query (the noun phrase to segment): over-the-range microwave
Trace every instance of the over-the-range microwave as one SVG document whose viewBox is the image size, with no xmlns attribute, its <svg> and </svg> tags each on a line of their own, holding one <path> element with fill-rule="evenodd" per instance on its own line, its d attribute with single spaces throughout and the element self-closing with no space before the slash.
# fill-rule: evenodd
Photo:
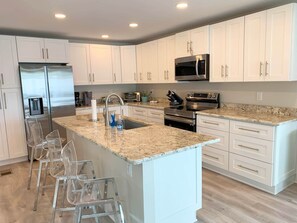
<svg viewBox="0 0 297 223">
<path fill-rule="evenodd" d="M 192 56 L 179 58 L 175 59 L 175 80 L 180 81 L 205 81 L 209 80 L 209 54 L 200 54 L 202 55 L 198 55 Z"/>
</svg>

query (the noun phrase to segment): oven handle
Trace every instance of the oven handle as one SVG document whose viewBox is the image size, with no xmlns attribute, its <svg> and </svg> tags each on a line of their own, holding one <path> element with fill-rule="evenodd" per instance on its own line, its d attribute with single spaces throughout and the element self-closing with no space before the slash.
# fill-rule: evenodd
<svg viewBox="0 0 297 223">
<path fill-rule="evenodd" d="M 164 115 L 164 119 L 167 120 L 165 119 L 178 122 L 192 125 L 193 127 L 196 123 L 195 122 L 195 119 L 190 119 L 182 118 L 174 116 Z"/>
</svg>

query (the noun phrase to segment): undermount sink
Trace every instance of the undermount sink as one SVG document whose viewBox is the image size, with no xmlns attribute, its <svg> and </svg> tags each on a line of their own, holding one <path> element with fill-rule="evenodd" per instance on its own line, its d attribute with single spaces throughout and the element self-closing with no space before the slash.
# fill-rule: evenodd
<svg viewBox="0 0 297 223">
<path fill-rule="evenodd" d="M 138 128 L 149 126 L 149 124 L 141 123 L 143 122 L 133 121 L 128 119 L 124 119 L 123 122 L 123 129 L 128 130 Z"/>
</svg>

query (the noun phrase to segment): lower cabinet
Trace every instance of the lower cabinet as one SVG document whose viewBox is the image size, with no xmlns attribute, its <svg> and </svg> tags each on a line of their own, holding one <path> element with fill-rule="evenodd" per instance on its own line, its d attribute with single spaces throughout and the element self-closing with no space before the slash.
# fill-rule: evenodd
<svg viewBox="0 0 297 223">
<path fill-rule="evenodd" d="M 296 150 L 295 146 L 297 142 L 297 122 L 295 121 L 284 123 L 282 125 L 274 126 L 236 121 L 227 119 L 211 117 L 201 115 L 197 115 L 197 133 L 202 134 L 209 135 L 220 138 L 221 142 L 203 147 L 202 159 L 204 167 L 235 179 L 271 193 L 276 194 L 284 189 L 295 181 L 296 173 Z"/>
<path fill-rule="evenodd" d="M 25 133 L 24 121 L 22 103 L 21 93 L 19 88 L 14 89 L 2 89 L 0 96 L 0 157 L 1 161 L 8 160 L 16 158 L 25 157 L 27 154 L 26 140 Z M 3 163 L 0 161 L 0 165 Z"/>
<path fill-rule="evenodd" d="M 117 106 L 109 106 L 108 110 L 110 111 L 114 111 L 116 115 L 117 114 L 121 114 L 121 110 L 122 110 L 122 114 L 126 116 L 128 116 L 128 106 L 124 105 L 126 106 L 115 105 Z M 76 115 L 83 115 L 92 114 L 92 110 L 91 107 L 87 107 L 87 108 L 76 109 Z M 97 113 L 103 113 L 104 106 L 100 107 L 97 107 Z"/>
<path fill-rule="evenodd" d="M 161 124 L 164 124 L 164 110 L 156 109 L 146 108 L 135 106 L 129 106 L 129 117 L 131 117 L 139 119 L 145 121 Z"/>
</svg>

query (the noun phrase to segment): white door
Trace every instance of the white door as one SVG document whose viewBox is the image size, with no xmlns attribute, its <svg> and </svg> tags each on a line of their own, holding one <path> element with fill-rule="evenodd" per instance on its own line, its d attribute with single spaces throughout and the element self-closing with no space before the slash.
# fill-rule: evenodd
<svg viewBox="0 0 297 223">
<path fill-rule="evenodd" d="M 112 67 L 113 83 L 122 83 L 122 79 L 121 62 L 121 57 L 120 46 L 112 46 Z"/>
<path fill-rule="evenodd" d="M 45 54 L 46 62 L 53 63 L 68 63 L 69 61 L 69 45 L 68 40 L 54 39 L 44 39 L 45 49 Z"/>
<path fill-rule="evenodd" d="M 89 46 L 88 44 L 70 43 L 69 46 L 69 62 L 72 67 L 73 72 L 74 84 L 75 85 L 86 85 L 91 84 L 91 73 L 90 69 L 89 52 Z"/>
<path fill-rule="evenodd" d="M 209 25 L 190 30 L 191 42 L 190 46 L 191 46 L 192 53 L 193 55 L 202 54 L 209 54 Z"/>
<path fill-rule="evenodd" d="M 2 89 L 3 105 L 4 109 L 6 129 L 7 137 L 9 152 L 9 158 L 15 158 L 27 155 L 26 141 L 25 132 L 23 112 L 21 92 L 19 88 L 14 89 Z"/>
<path fill-rule="evenodd" d="M 289 80 L 291 53 L 292 44 L 293 40 L 292 41 L 293 26 L 297 26 L 293 22 L 293 4 L 287 5 L 267 10 L 267 23 L 266 46 L 266 51 L 265 74 L 265 79 L 269 81 L 284 81 Z"/>
<path fill-rule="evenodd" d="M 184 31 L 186 32 L 177 33 L 175 36 L 175 58 L 190 56 L 190 32 L 188 31 Z"/>
<path fill-rule="evenodd" d="M 210 81 L 213 82 L 221 82 L 225 81 L 225 68 L 226 62 L 225 64 L 226 46 L 226 24 L 227 23 L 224 22 L 216 24 L 210 26 Z"/>
<path fill-rule="evenodd" d="M 136 81 L 139 83 L 143 82 L 143 75 L 142 58 L 142 46 L 141 44 L 136 46 L 136 60 L 137 70 Z"/>
<path fill-rule="evenodd" d="M 13 36 L 0 36 L 0 79 L 1 87 L 4 88 L 12 88 L 19 87 L 20 85 L 18 69 L 17 51 L 15 37 Z"/>
<path fill-rule="evenodd" d="M 264 74 L 265 56 L 266 34 L 266 10 L 261 12 L 245 16 L 245 33 L 244 56 L 244 81 L 263 81 Z"/>
<path fill-rule="evenodd" d="M 122 82 L 125 83 L 136 83 L 137 80 L 136 75 L 136 47 L 133 45 L 129 46 L 121 46 L 121 51 L 122 69 Z"/>
<path fill-rule="evenodd" d="M 112 63 L 111 46 L 105 45 L 90 44 L 90 59 L 91 63 L 92 83 L 95 84 L 108 84 L 112 83 Z"/>
<path fill-rule="evenodd" d="M 6 128 L 5 124 L 4 109 L 2 97 L 1 93 L 0 96 L 0 160 L 4 160 L 9 158 L 8 146 L 7 143 Z"/>
<path fill-rule="evenodd" d="M 243 59 L 244 53 L 244 17 L 240 17 L 240 18 L 233 19 L 226 22 L 226 54 L 225 75 L 226 81 L 231 82 L 242 82 L 243 80 L 243 63 L 244 57 Z"/>
<path fill-rule="evenodd" d="M 45 62 L 45 57 L 46 53 L 44 47 L 44 41 L 42 38 L 22 37 L 16 36 L 17 44 L 18 58 L 19 62 L 41 62 L 39 63 Z"/>
</svg>

